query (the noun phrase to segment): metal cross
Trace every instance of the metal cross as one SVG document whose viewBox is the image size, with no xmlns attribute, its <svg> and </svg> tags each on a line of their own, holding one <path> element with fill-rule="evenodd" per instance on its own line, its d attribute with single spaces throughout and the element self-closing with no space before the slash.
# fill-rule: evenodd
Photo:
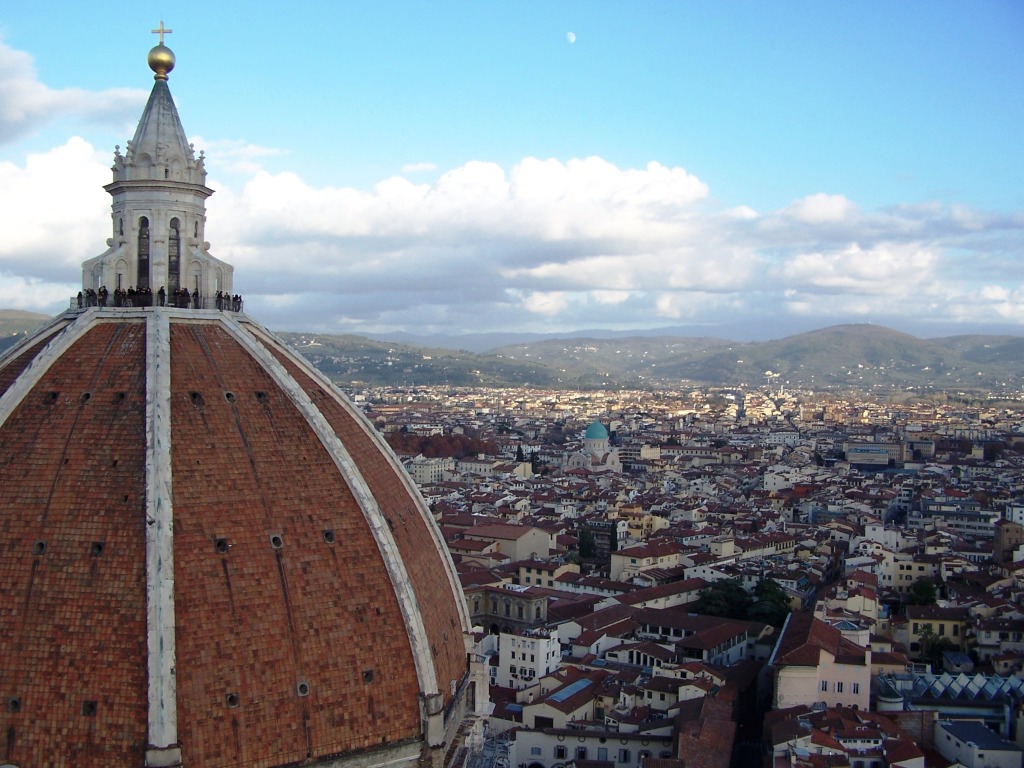
<svg viewBox="0 0 1024 768">
<path fill-rule="evenodd" d="M 159 45 L 164 45 L 164 34 L 168 34 L 174 31 L 170 29 L 165 29 L 163 20 L 161 20 L 159 29 L 155 29 L 151 30 L 151 33 L 160 35 Z"/>
</svg>

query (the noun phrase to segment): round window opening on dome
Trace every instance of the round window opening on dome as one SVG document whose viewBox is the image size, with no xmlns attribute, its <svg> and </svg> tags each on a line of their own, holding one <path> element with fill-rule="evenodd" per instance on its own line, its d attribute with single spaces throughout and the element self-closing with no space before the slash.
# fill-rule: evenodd
<svg viewBox="0 0 1024 768">
<path fill-rule="evenodd" d="M 20 712 L 21 708 L 21 702 L 20 698 L 13 697 L 8 699 L 7 706 L 7 710 L 11 713 L 15 713 Z"/>
<path fill-rule="evenodd" d="M 190 399 L 193 405 L 199 406 L 203 404 L 203 398 L 201 393 L 197 391 L 190 391 L 189 394 Z"/>
<path fill-rule="evenodd" d="M 103 554 L 105 547 L 105 543 L 101 541 L 96 541 L 98 542 L 93 542 L 90 548 L 90 552 L 92 556 L 97 557 Z"/>
<path fill-rule="evenodd" d="M 88 402 L 91 398 L 91 393 L 89 392 L 84 392 L 81 396 L 81 401 L 84 403 Z"/>
<path fill-rule="evenodd" d="M 273 549 L 278 550 L 283 548 L 283 538 L 281 534 L 270 534 L 270 544 Z"/>
<path fill-rule="evenodd" d="M 236 693 L 232 692 L 227 694 L 226 693 L 225 701 L 227 708 L 237 708 L 240 703 L 240 696 Z"/>
<path fill-rule="evenodd" d="M 47 543 L 41 540 L 34 543 L 33 548 L 33 554 L 37 555 L 41 555 L 45 554 Z"/>
<path fill-rule="evenodd" d="M 362 671 L 362 679 L 365 684 L 369 684 L 373 682 L 374 677 L 374 673 L 372 669 Z"/>
<path fill-rule="evenodd" d="M 227 402 L 232 403 L 236 402 L 236 397 L 234 393 L 229 391 L 224 392 L 224 396 Z"/>
<path fill-rule="evenodd" d="M 116 392 L 114 398 L 116 402 L 119 402 L 125 400 L 126 396 L 126 392 Z"/>
<path fill-rule="evenodd" d="M 227 539 L 223 538 L 217 538 L 214 543 L 215 552 L 219 554 L 224 554 L 228 553 L 229 549 L 229 544 Z"/>
<path fill-rule="evenodd" d="M 97 712 L 98 706 L 96 700 L 85 700 L 82 705 L 82 714 L 86 716 L 95 716 Z"/>
<path fill-rule="evenodd" d="M 307 681 L 302 680 L 297 683 L 296 689 L 297 693 L 300 697 L 304 697 L 309 695 L 310 691 L 310 687 Z"/>
<path fill-rule="evenodd" d="M 329 529 L 323 531 L 323 538 L 326 544 L 333 544 L 336 540 L 334 531 Z"/>
</svg>

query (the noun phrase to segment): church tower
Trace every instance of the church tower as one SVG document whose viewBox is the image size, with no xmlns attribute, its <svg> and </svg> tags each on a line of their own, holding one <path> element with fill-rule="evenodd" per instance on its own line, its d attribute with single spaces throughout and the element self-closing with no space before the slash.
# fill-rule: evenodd
<svg viewBox="0 0 1024 768">
<path fill-rule="evenodd" d="M 188 142 L 168 85 L 168 76 L 175 66 L 175 55 L 162 41 L 167 30 L 160 24 L 160 43 L 151 50 L 147 59 L 156 81 L 135 133 L 122 156 L 119 145 L 115 150 L 112 182 L 104 187 L 112 197 L 112 237 L 107 240 L 108 251 L 83 263 L 82 290 L 106 288 L 110 291 L 132 287 L 157 293 L 162 286 L 169 296 L 181 288 L 200 298 L 200 307 L 213 308 L 208 299 L 217 292 L 233 294 L 233 267 L 211 255 L 205 237 L 205 201 L 214 191 L 206 186 L 205 154 L 196 155 L 193 146 Z"/>
</svg>

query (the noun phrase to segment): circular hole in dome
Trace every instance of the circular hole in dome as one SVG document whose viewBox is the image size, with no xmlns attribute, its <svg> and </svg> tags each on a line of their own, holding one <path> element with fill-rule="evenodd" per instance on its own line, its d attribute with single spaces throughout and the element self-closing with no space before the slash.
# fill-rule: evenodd
<svg viewBox="0 0 1024 768">
<path fill-rule="evenodd" d="M 91 398 L 91 393 L 89 392 L 84 392 L 81 396 L 81 400 L 83 403 L 88 402 Z"/>
<path fill-rule="evenodd" d="M 104 542 L 100 541 L 92 543 L 90 550 L 91 556 L 98 556 L 102 555 L 104 550 L 105 546 Z"/>
<path fill-rule="evenodd" d="M 230 403 L 234 403 L 236 399 L 235 393 L 229 391 L 224 393 L 225 399 Z"/>
<path fill-rule="evenodd" d="M 257 391 L 255 394 L 256 400 L 262 404 L 267 404 L 269 400 L 269 397 L 267 393 L 263 391 Z"/>
<path fill-rule="evenodd" d="M 44 402 L 48 404 L 56 403 L 59 397 L 59 392 L 52 391 L 47 393 L 44 397 Z"/>
<path fill-rule="evenodd" d="M 240 702 L 240 696 L 236 693 L 233 692 L 226 694 L 225 701 L 227 708 L 235 708 L 239 706 Z"/>
<path fill-rule="evenodd" d="M 33 554 L 38 555 L 43 555 L 46 550 L 46 541 L 36 541 L 33 547 Z"/>
<path fill-rule="evenodd" d="M 365 684 L 369 684 L 373 682 L 374 674 L 373 669 L 369 669 L 362 672 L 362 679 Z"/>
<path fill-rule="evenodd" d="M 193 404 L 198 406 L 203 404 L 203 398 L 201 393 L 197 391 L 190 391 L 189 394 L 190 399 Z"/>
<path fill-rule="evenodd" d="M 114 398 L 116 402 L 118 402 L 123 401 L 126 397 L 126 393 L 124 392 L 116 392 Z"/>
<path fill-rule="evenodd" d="M 304 697 L 309 695 L 310 691 L 310 687 L 307 681 L 302 680 L 297 683 L 296 689 L 297 693 L 300 697 Z"/>
<path fill-rule="evenodd" d="M 335 535 L 333 530 L 323 530 L 323 538 L 326 543 L 331 544 L 335 543 Z"/>
<path fill-rule="evenodd" d="M 219 554 L 224 554 L 228 553 L 229 549 L 229 544 L 227 539 L 223 538 L 217 538 L 214 543 L 215 552 Z"/>
<path fill-rule="evenodd" d="M 283 546 L 283 538 L 281 534 L 272 534 L 270 537 L 270 543 L 273 549 L 281 549 Z"/>
<path fill-rule="evenodd" d="M 97 711 L 98 706 L 96 701 L 92 700 L 87 700 L 83 702 L 82 709 L 82 714 L 86 716 L 95 716 Z"/>
<path fill-rule="evenodd" d="M 15 713 L 20 712 L 21 708 L 21 702 L 20 698 L 13 697 L 8 699 L 7 706 L 7 710 L 11 713 Z"/>
</svg>

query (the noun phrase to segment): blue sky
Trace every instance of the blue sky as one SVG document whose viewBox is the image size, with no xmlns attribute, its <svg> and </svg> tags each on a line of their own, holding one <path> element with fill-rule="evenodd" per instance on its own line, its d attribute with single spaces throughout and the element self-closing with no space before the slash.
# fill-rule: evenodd
<svg viewBox="0 0 1024 768">
<path fill-rule="evenodd" d="M 214 254 L 231 262 L 251 312 L 274 328 L 356 332 L 569 331 L 584 328 L 690 327 L 701 333 L 759 339 L 844 322 L 876 322 L 923 336 L 995 330 L 1020 334 L 1024 318 L 1024 140 L 1024 4 L 1017 2 L 778 2 L 350 3 L 297 1 L 284 10 L 233 2 L 180 2 L 162 12 L 178 62 L 169 82 L 187 132 L 207 154 L 213 195 L 207 231 Z M 102 251 L 109 227 L 107 183 L 112 147 L 129 139 L 153 79 L 144 62 L 162 13 L 136 4 L 50 2 L 0 5 L 0 201 L 12 216 L 13 232 L 0 247 L 0 305 L 53 312 L 77 289 L 80 262 Z"/>
</svg>

